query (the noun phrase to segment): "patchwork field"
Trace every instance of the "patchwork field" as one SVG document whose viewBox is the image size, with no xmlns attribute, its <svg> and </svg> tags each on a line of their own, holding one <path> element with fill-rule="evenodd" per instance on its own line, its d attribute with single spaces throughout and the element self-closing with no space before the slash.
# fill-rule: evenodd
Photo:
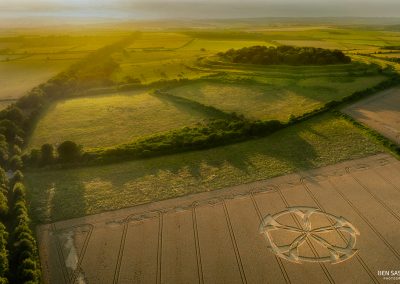
<svg viewBox="0 0 400 284">
<path fill-rule="evenodd" d="M 368 31 L 360 29 L 346 28 L 335 28 L 322 26 L 305 29 L 262 29 L 255 32 L 207 32 L 203 31 L 195 32 L 180 31 L 168 32 L 153 32 L 149 31 L 138 33 L 137 39 L 121 53 L 115 55 L 116 63 L 120 65 L 120 69 L 111 78 L 118 84 L 128 84 L 134 82 L 140 82 L 146 84 L 162 80 L 181 79 L 195 79 L 218 72 L 218 69 L 203 70 L 196 67 L 198 58 L 207 56 L 232 48 L 239 48 L 256 45 L 263 45 L 267 46 L 283 44 L 329 48 L 338 48 L 353 53 L 375 53 L 384 45 L 399 45 L 400 37 L 397 32 L 387 31 Z M 70 37 L 61 33 L 57 35 L 48 35 L 45 31 L 36 35 L 19 33 L 13 37 L 0 35 L 0 73 L 8 76 L 0 76 L 0 83 L 6 86 L 0 93 L 0 99 L 18 98 L 33 87 L 45 81 L 92 51 L 116 41 L 129 32 L 125 31 L 117 32 L 84 30 L 79 32 L 75 31 Z M 362 57 L 354 55 L 354 59 L 363 62 L 373 62 Z"/>
<path fill-rule="evenodd" d="M 381 133 L 398 144 L 400 144 L 400 88 L 394 88 L 383 92 L 374 96 L 358 102 L 344 109 L 344 112 L 350 115 L 362 123 L 365 124 Z"/>
<path fill-rule="evenodd" d="M 304 47 L 315 47 L 329 49 L 347 49 L 347 47 L 346 46 L 339 43 L 326 41 L 320 40 L 277 40 L 278 43 L 282 45 L 286 45 Z"/>
<path fill-rule="evenodd" d="M 91 52 L 115 41 L 119 39 L 121 35 L 119 33 L 115 35 L 99 35 L 95 36 L 81 35 L 67 36 L 62 34 L 58 35 L 33 34 L 29 31 L 25 31 L 28 35 L 18 33 L 12 37 L 0 34 L 0 84 L 2 87 L 0 91 L 0 109 L 5 107 L 20 97 L 33 88 L 53 77 L 87 55 Z"/>
<path fill-rule="evenodd" d="M 85 147 L 110 146 L 127 142 L 139 137 L 192 125 L 212 118 L 200 110 L 192 108 L 182 104 L 177 104 L 161 98 L 152 96 L 145 91 L 130 92 L 90 97 L 75 98 L 57 102 L 48 109 L 44 116 L 39 122 L 30 141 L 30 148 L 37 148 L 46 143 L 58 144 L 66 140 L 71 140 Z"/>
<path fill-rule="evenodd" d="M 329 110 L 299 119 L 300 115 L 360 91 L 363 95 L 400 81 L 394 74 L 400 71 L 400 29 L 392 19 L 327 19 L 325 24 L 309 19 L 276 20 L 271 19 L 148 21 L 101 23 L 99 18 L 91 25 L 81 25 L 85 11 L 72 25 L 58 24 L 48 28 L 10 28 L 4 24 L 0 31 L 0 110 L 8 106 L 37 85 L 39 91 L 1 114 L 0 161 L 10 180 L 1 177 L 0 212 L 0 267 L 5 267 L 8 253 L 10 272 L 0 269 L 0 283 L 4 276 L 12 283 L 37 283 L 42 268 L 44 283 L 371 283 L 385 283 L 389 280 L 378 274 L 380 270 L 397 270 L 400 259 L 400 162 L 388 154 L 397 150 L 336 112 Z M 348 107 L 344 111 L 362 123 L 380 132 L 400 144 L 399 88 L 392 88 Z M 37 233 L 41 263 L 37 259 L 33 232 Z M 230 52 L 224 55 L 218 53 L 250 46 L 269 46 Z M 48 84 L 40 85 L 73 65 L 71 69 Z M 286 47 L 280 45 L 331 49 L 327 50 Z M 236 117 L 223 112 L 235 112 L 245 117 Z M 47 142 L 55 147 L 42 147 Z"/>
<path fill-rule="evenodd" d="M 194 79 L 211 74 L 216 72 L 213 70 L 201 70 L 195 67 L 198 58 L 215 54 L 216 52 L 225 51 L 230 48 L 240 48 L 255 45 L 263 45 L 270 46 L 271 44 L 264 41 L 252 41 L 240 39 L 222 40 L 224 39 L 208 39 L 198 38 L 182 33 L 172 33 L 164 32 L 162 33 L 150 32 L 141 33 L 136 41 L 122 52 L 114 55 L 114 58 L 120 66 L 120 70 L 113 75 L 113 80 L 121 84 L 125 83 L 129 83 L 133 80 L 140 80 L 140 82 L 147 84 L 161 80 L 182 79 Z"/>
<path fill-rule="evenodd" d="M 400 162 L 387 155 L 377 155 L 324 168 L 257 182 L 209 193 L 204 193 L 102 214 L 39 226 L 39 245 L 45 283 L 256 283 L 387 283 L 390 278 L 376 274 L 383 268 L 396 271 L 400 258 L 400 207 L 397 201 L 400 197 Z"/>
<path fill-rule="evenodd" d="M 295 126 L 287 128 L 265 138 L 202 151 L 196 151 L 180 154 L 104 166 L 50 171 L 42 170 L 26 172 L 26 180 L 33 216 L 36 221 L 45 222 L 82 216 L 101 212 L 204 191 L 209 191 L 284 174 L 290 172 L 333 164 L 344 160 L 358 158 L 385 150 L 367 138 L 356 128 L 346 121 L 327 114 Z"/>
<path fill-rule="evenodd" d="M 253 78 L 254 82 L 240 83 L 240 78 L 237 78 L 237 82 L 220 82 L 203 80 L 198 82 L 186 84 L 167 91 L 171 94 L 199 102 L 205 105 L 213 106 L 222 110 L 229 112 L 236 112 L 242 114 L 251 119 L 261 119 L 265 120 L 276 119 L 283 121 L 288 120 L 291 115 L 297 116 L 315 109 L 332 100 L 337 100 L 350 95 L 356 91 L 374 86 L 386 78 L 382 76 L 356 77 L 322 78 L 287 79 L 281 78 L 269 78 L 266 76 Z"/>
</svg>

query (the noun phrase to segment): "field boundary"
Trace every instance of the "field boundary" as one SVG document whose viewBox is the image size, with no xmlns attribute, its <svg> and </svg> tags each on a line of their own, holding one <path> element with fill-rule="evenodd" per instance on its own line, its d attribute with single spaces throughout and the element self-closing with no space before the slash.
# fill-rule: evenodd
<svg viewBox="0 0 400 284">
<path fill-rule="evenodd" d="M 160 212 L 166 213 L 171 212 L 179 212 L 187 210 L 191 210 L 194 205 L 197 206 L 203 204 L 212 204 L 218 201 L 222 198 L 226 200 L 237 198 L 260 192 L 276 191 L 277 187 L 285 186 L 292 187 L 303 184 L 303 180 L 314 180 L 319 181 L 346 174 L 346 168 L 353 172 L 361 171 L 386 165 L 398 161 L 397 158 L 386 153 L 379 153 L 371 156 L 349 160 L 318 168 L 303 170 L 270 178 L 227 187 L 216 190 L 184 195 L 178 197 L 166 199 L 154 202 L 149 202 L 125 208 L 112 210 L 94 214 L 89 214 L 82 217 L 73 218 L 46 223 L 38 224 L 39 227 L 47 226 L 54 223 L 63 228 L 68 227 L 68 224 L 77 220 L 84 220 L 91 224 L 96 224 L 91 219 L 97 218 L 99 222 L 103 222 L 120 212 L 126 212 L 126 216 L 136 216 L 134 221 L 141 221 L 152 217 Z M 118 219 L 114 222 L 122 222 L 126 219 Z M 181 199 L 185 201 L 177 205 Z"/>
</svg>

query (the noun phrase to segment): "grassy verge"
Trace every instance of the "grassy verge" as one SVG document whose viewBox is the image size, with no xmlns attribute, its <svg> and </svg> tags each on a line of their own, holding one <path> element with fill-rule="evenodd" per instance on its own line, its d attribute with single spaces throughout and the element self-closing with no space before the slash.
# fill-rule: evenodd
<svg viewBox="0 0 400 284">
<path fill-rule="evenodd" d="M 337 110 L 333 112 L 338 116 L 346 120 L 362 131 L 369 137 L 374 140 L 379 144 L 386 148 L 398 158 L 400 158 L 400 146 L 393 142 L 393 141 L 367 126 L 359 122 L 350 116 Z"/>
<path fill-rule="evenodd" d="M 225 187 L 268 178 L 304 169 L 319 167 L 384 151 L 385 149 L 364 136 L 362 132 L 346 120 L 327 113 L 276 132 L 268 137 L 202 151 L 198 151 L 109 165 L 63 170 L 39 170 L 26 173 L 26 182 L 34 218 L 36 222 L 46 222 L 86 215 L 199 192 L 213 190 Z"/>
</svg>

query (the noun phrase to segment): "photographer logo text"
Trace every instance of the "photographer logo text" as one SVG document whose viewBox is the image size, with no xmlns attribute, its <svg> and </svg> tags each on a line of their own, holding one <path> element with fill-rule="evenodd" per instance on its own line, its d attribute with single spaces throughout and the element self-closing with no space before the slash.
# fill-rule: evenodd
<svg viewBox="0 0 400 284">
<path fill-rule="evenodd" d="M 400 270 L 379 270 L 377 274 L 383 278 L 385 280 L 400 280 Z"/>
</svg>

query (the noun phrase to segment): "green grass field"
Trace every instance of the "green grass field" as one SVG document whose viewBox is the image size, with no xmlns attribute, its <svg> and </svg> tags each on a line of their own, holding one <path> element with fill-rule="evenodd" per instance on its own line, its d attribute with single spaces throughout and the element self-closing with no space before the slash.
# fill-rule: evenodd
<svg viewBox="0 0 400 284">
<path fill-rule="evenodd" d="M 368 87 L 371 87 L 386 79 L 382 76 L 370 76 L 368 77 L 345 77 L 333 78 L 325 77 L 321 78 L 295 79 L 271 78 L 265 77 L 259 78 L 263 84 L 253 82 L 251 83 L 227 83 L 203 80 L 195 83 L 191 83 L 168 90 L 172 94 L 179 96 L 221 109 L 228 112 L 236 112 L 242 114 L 251 119 L 261 119 L 265 120 L 274 119 L 285 121 L 289 119 L 290 115 L 297 116 L 317 108 L 332 100 L 338 100 L 349 95 L 358 90 L 362 90 Z"/>
<path fill-rule="evenodd" d="M 14 36 L 0 35 L 0 84 L 2 87 L 0 90 L 0 100 L 16 99 L 22 96 L 34 87 L 46 81 L 67 68 L 73 63 L 86 56 L 91 52 L 98 49 L 119 39 L 124 34 L 109 32 L 107 33 L 93 34 L 87 30 L 85 34 L 75 34 L 65 35 L 62 31 L 58 31 L 58 34 L 46 34 L 46 29 L 39 31 L 25 31 L 25 34 L 18 30 Z M 3 101 L 0 108 L 5 108 L 8 104 Z"/>
<path fill-rule="evenodd" d="M 192 38 L 188 36 L 181 33 L 165 32 L 145 32 L 141 33 L 137 40 L 127 48 L 134 49 L 175 49 L 184 46 L 192 40 Z"/>
<path fill-rule="evenodd" d="M 209 56 L 221 51 L 225 51 L 231 48 L 239 48 L 256 45 L 264 45 L 269 46 L 273 44 L 264 41 L 260 41 L 237 39 L 238 40 L 208 39 L 196 38 L 182 33 L 156 32 L 142 32 L 139 36 L 131 45 L 122 52 L 114 55 L 114 58 L 121 68 L 113 75 L 113 80 L 120 84 L 127 83 L 127 77 L 138 79 L 143 83 L 146 84 L 162 80 L 181 79 L 196 79 L 216 72 L 213 70 L 202 70 L 195 68 L 196 62 L 199 57 Z"/>
<path fill-rule="evenodd" d="M 390 52 L 392 53 L 384 53 L 378 54 L 374 54 L 374 56 L 382 58 L 400 58 L 400 53 L 396 53 Z"/>
<path fill-rule="evenodd" d="M 274 119 L 287 120 L 291 114 L 298 115 L 316 108 L 331 100 L 340 99 L 355 92 L 375 85 L 385 79 L 371 63 L 386 67 L 399 65 L 366 55 L 380 53 L 382 47 L 400 45 L 400 32 L 378 29 L 324 26 L 258 26 L 245 26 L 238 30 L 224 28 L 149 30 L 137 33 L 137 38 L 120 52 L 114 53 L 111 57 L 119 66 L 109 79 L 117 85 L 136 83 L 148 84 L 176 79 L 192 79 L 167 91 L 173 94 L 227 111 L 235 111 L 253 119 Z M 324 114 L 261 139 L 205 150 L 102 166 L 60 170 L 38 169 L 25 172 L 30 204 L 36 222 L 46 222 L 77 217 L 193 193 L 213 190 L 306 169 L 322 166 L 385 151 L 348 122 L 331 114 Z M 67 99 L 53 104 L 40 118 L 27 149 L 47 143 L 57 144 L 65 140 L 72 140 L 85 147 L 112 146 L 151 134 L 187 126 L 209 119 L 208 115 L 190 106 L 153 96 L 144 91 L 128 92 Z M 16 82 L 24 77 L 22 70 L 35 70 L 38 65 L 32 64 L 33 60 L 63 65 L 58 70 L 91 51 L 116 41 L 134 30 L 130 27 L 120 32 L 95 33 L 91 36 L 77 30 L 72 37 L 53 39 L 46 34 L 43 46 L 30 39 L 25 41 L 25 46 L 16 41 L 12 43 L 0 40 L 0 64 L 22 64 L 15 71 Z M 255 45 L 273 46 L 281 44 L 339 49 L 352 56 L 355 63 L 344 65 L 320 66 L 256 66 L 220 62 L 214 55 L 221 51 Z M 24 84 L 16 83 L 22 91 L 40 82 L 29 75 Z M 9 98 L 10 90 L 0 91 L 0 98 Z M 5 75 L 13 69 L 0 69 Z M 81 44 L 75 42 L 79 37 Z"/>
<path fill-rule="evenodd" d="M 0 74 L 7 74 L 7 76 L 0 76 L 0 84 L 2 87 L 0 90 L 0 99 L 17 99 L 36 86 L 46 81 L 66 68 L 75 61 L 73 60 L 62 60 L 52 61 L 44 59 L 27 59 L 19 61 L 0 62 Z"/>
<path fill-rule="evenodd" d="M 92 97 L 75 98 L 58 102 L 51 106 L 39 122 L 30 141 L 29 148 L 38 148 L 45 143 L 57 144 L 67 140 L 71 140 L 86 147 L 109 146 L 130 141 L 135 138 L 191 125 L 209 119 L 207 115 L 195 109 L 183 105 L 179 105 L 150 95 L 144 91 L 142 92 L 129 92 L 111 95 L 104 95 Z"/>
<path fill-rule="evenodd" d="M 213 149 L 104 166 L 52 171 L 40 170 L 26 173 L 26 179 L 33 216 L 36 221 L 45 222 L 87 215 L 193 193 L 207 191 L 267 178 L 303 169 L 318 167 L 383 151 L 381 147 L 368 139 L 361 132 L 346 121 L 327 114 L 295 126 L 285 129 L 265 138 Z"/>
</svg>

